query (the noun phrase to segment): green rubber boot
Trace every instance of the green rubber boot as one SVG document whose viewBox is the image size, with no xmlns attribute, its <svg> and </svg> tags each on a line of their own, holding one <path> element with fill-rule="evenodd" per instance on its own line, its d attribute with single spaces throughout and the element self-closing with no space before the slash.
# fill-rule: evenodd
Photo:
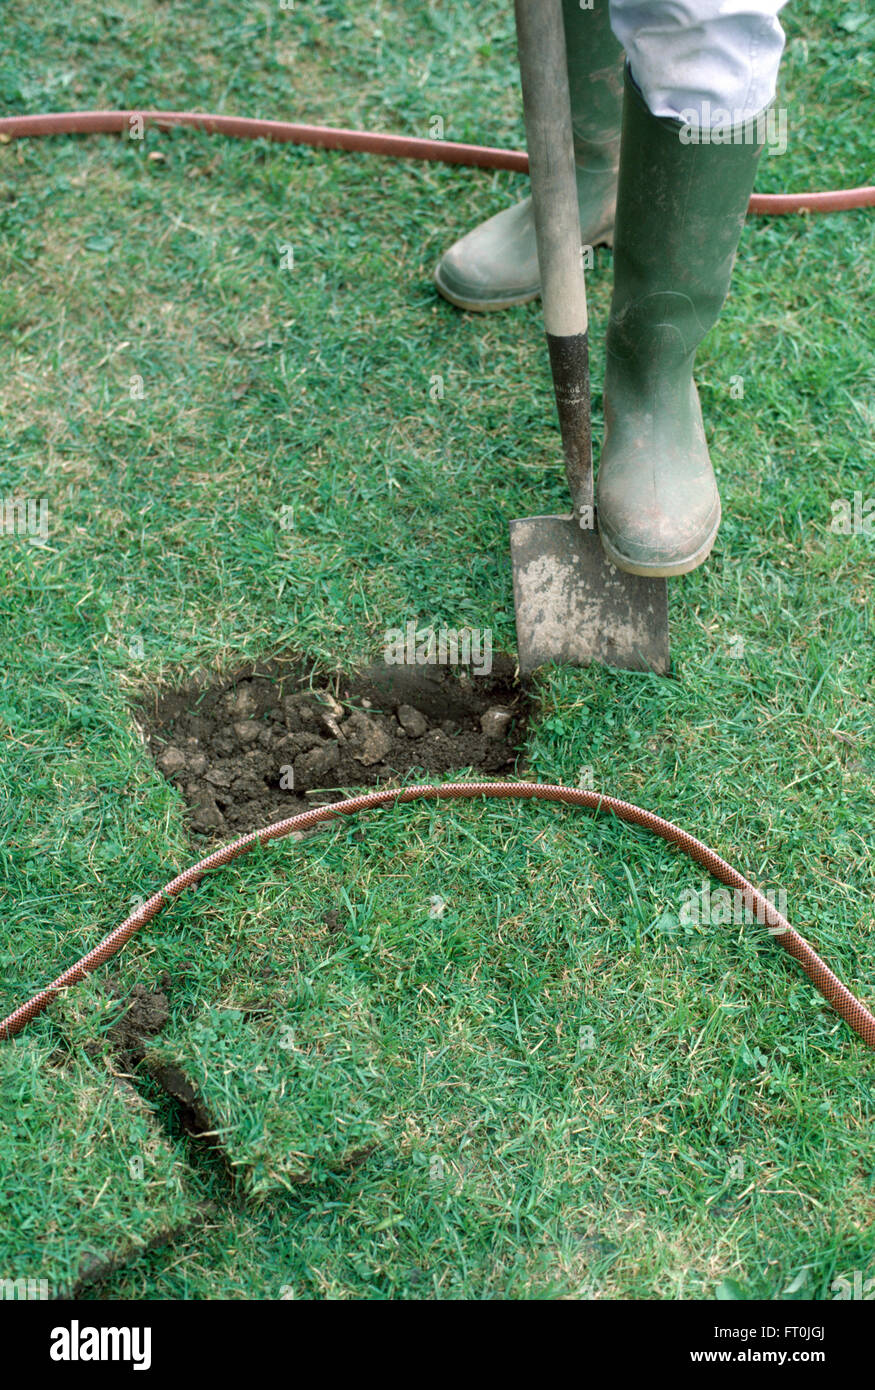
<svg viewBox="0 0 875 1390">
<path fill-rule="evenodd" d="M 579 0 L 563 0 L 573 123 L 582 246 L 612 245 L 617 180 L 622 99 L 622 50 L 610 29 L 608 0 L 594 0 L 594 9 L 581 9 Z M 456 242 L 440 261 L 435 272 L 435 284 L 443 296 L 459 308 L 482 312 L 498 310 L 536 298 L 540 291 L 539 276 L 531 198 L 495 215 Z"/>
<path fill-rule="evenodd" d="M 598 525 L 603 547 L 614 565 L 627 572 L 652 577 L 680 575 L 697 567 L 708 557 L 720 523 L 720 500 L 706 442 L 698 396 L 692 373 L 696 348 L 717 319 L 725 299 L 761 148 L 749 123 L 743 130 L 752 143 L 683 143 L 681 122 L 653 117 L 627 69 L 614 255 L 614 287 L 608 327 L 604 394 L 605 438 L 597 476 Z"/>
</svg>

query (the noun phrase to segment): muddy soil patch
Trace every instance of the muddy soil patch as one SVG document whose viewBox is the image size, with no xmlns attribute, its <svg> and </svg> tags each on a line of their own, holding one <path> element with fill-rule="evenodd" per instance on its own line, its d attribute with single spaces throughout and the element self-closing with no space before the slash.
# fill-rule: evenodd
<svg viewBox="0 0 875 1390">
<path fill-rule="evenodd" d="M 169 1018 L 169 1000 L 166 991 L 170 986 L 170 979 L 165 971 L 159 982 L 159 988 L 153 991 L 141 984 L 135 984 L 126 1002 L 126 1010 L 108 1031 L 108 1039 L 115 1051 L 126 1059 L 139 1059 L 147 1042 L 161 1031 Z M 107 987 L 110 993 L 118 997 L 118 976 L 108 978 Z"/>
<path fill-rule="evenodd" d="M 525 737 L 527 698 L 513 679 L 513 662 L 498 658 L 488 677 L 447 668 L 373 667 L 354 675 L 313 676 L 306 662 L 282 660 L 244 668 L 221 680 L 196 679 L 179 689 L 156 693 L 138 711 L 152 755 L 163 774 L 180 789 L 189 809 L 191 831 L 201 838 L 223 839 L 298 813 L 345 790 L 469 768 L 494 776 L 511 774 Z"/>
</svg>

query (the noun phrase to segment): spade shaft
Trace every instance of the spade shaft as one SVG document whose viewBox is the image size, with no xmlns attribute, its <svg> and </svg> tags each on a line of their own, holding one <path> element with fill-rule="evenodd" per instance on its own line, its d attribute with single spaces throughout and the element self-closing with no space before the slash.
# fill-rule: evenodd
<svg viewBox="0 0 875 1390">
<path fill-rule="evenodd" d="M 574 511 L 585 526 L 592 527 L 594 501 L 588 354 L 588 318 L 580 238 L 570 96 L 561 0 L 516 0 L 515 12 L 534 219 L 540 271 L 542 307 L 565 461 L 565 469 Z"/>
</svg>

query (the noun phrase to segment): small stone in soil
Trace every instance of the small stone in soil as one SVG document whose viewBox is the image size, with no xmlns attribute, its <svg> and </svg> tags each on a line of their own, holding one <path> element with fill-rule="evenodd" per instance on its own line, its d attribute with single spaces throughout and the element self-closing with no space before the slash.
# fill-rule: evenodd
<svg viewBox="0 0 875 1390">
<path fill-rule="evenodd" d="M 424 735 L 428 728 L 428 723 L 425 717 L 420 711 L 409 705 L 403 704 L 398 707 L 397 714 L 398 722 L 409 738 L 418 738 Z"/>
<path fill-rule="evenodd" d="M 512 718 L 511 712 L 501 707 L 492 707 L 481 716 L 480 721 L 482 731 L 488 738 L 500 738 L 504 736 Z"/>
</svg>

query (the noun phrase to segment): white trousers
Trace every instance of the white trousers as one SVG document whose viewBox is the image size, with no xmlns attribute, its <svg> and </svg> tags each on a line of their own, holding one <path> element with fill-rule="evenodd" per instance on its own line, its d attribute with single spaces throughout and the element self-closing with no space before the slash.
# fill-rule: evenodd
<svg viewBox="0 0 875 1390">
<path fill-rule="evenodd" d="M 610 0 L 611 29 L 625 50 L 633 76 L 653 115 L 688 120 L 692 111 L 703 129 L 726 126 L 725 112 L 729 112 L 735 125 L 761 112 L 773 100 L 785 36 L 777 17 L 787 0 Z M 593 0 L 597 6 L 607 0 Z"/>
</svg>

